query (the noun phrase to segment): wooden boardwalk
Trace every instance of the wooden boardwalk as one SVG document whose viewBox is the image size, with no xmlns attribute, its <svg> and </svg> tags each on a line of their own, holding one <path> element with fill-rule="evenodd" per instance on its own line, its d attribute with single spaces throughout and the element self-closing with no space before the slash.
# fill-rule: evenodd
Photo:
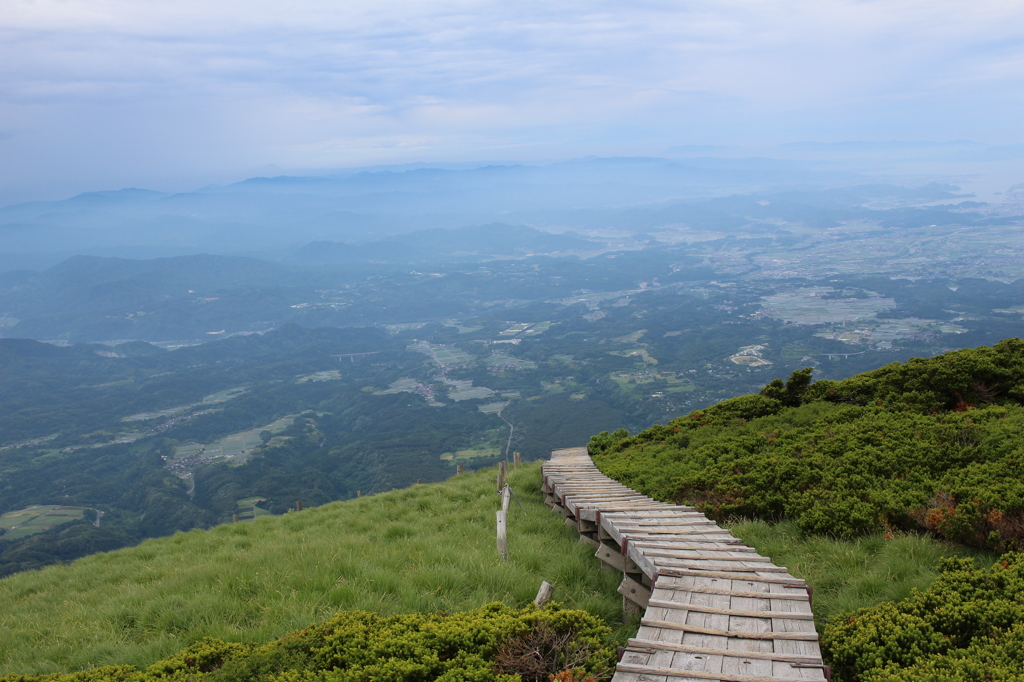
<svg viewBox="0 0 1024 682">
<path fill-rule="evenodd" d="M 823 666 L 811 609 L 811 591 L 804 581 L 796 579 L 691 507 L 668 504 L 651 499 L 599 473 L 584 447 L 555 450 L 542 469 L 544 499 L 580 533 L 580 541 L 595 546 L 598 559 L 624 574 L 619 588 L 626 611 L 643 612 L 638 636 L 628 642 L 612 682 L 664 682 L 718 680 L 725 682 L 763 682 L 825 680 L 831 673 Z"/>
</svg>

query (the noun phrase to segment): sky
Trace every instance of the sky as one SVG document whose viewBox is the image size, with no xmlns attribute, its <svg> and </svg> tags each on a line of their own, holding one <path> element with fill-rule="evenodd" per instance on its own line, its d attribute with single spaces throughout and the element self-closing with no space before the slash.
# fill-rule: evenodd
<svg viewBox="0 0 1024 682">
<path fill-rule="evenodd" d="M 83 191 L 135 186 L 172 190 L 285 172 L 397 163 L 556 159 L 592 155 L 658 155 L 680 145 L 724 145 L 761 149 L 791 141 L 900 140 L 974 140 L 991 144 L 1024 143 L 1024 4 L 1018 0 L 810 0 L 622 1 L 318 0 L 3 0 L 0 15 L 0 203 L 66 196 Z"/>
</svg>

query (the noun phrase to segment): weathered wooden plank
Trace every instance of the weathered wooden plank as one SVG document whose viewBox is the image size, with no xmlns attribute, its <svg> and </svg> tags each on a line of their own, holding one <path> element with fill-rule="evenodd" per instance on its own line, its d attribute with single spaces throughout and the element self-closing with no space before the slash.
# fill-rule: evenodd
<svg viewBox="0 0 1024 682">
<path fill-rule="evenodd" d="M 633 540 L 634 546 L 642 547 L 645 551 L 649 549 L 658 550 L 664 549 L 679 550 L 688 550 L 700 552 L 724 552 L 749 554 L 756 553 L 755 549 L 746 546 L 712 540 L 702 543 L 687 539 L 675 540 L 668 538 L 648 541 L 644 540 Z"/>
<path fill-rule="evenodd" d="M 674 679 L 686 679 L 719 680 L 723 682 L 807 682 L 806 678 L 782 677 L 759 675 L 752 675 L 730 674 L 723 672 L 709 672 L 694 670 L 681 670 L 641 665 L 633 663 L 620 663 L 617 667 L 617 671 L 647 675 L 662 675 Z M 613 681 L 619 679 L 617 674 Z"/>
<path fill-rule="evenodd" d="M 775 583 L 783 585 L 798 587 L 803 587 L 807 584 L 802 580 L 787 576 L 776 575 L 774 576 L 766 576 L 758 575 L 752 579 L 744 579 L 737 576 L 733 573 L 717 571 L 709 571 L 681 568 L 666 567 L 662 570 L 658 572 L 660 576 L 682 576 L 689 575 L 707 577 L 725 578 L 731 580 L 743 580 L 744 582 Z"/>
<path fill-rule="evenodd" d="M 722 554 L 712 554 L 706 551 L 700 550 L 661 548 L 651 547 L 647 544 L 633 541 L 631 545 L 637 548 L 649 557 L 657 557 L 722 562 L 732 561 L 756 563 L 772 563 L 769 558 L 757 555 L 751 556 L 733 556 Z M 724 549 L 721 552 L 726 552 L 732 550 Z"/>
<path fill-rule="evenodd" d="M 694 511 L 681 511 L 669 515 L 665 515 L 653 518 L 648 517 L 629 520 L 622 524 L 639 527 L 659 527 L 669 525 L 687 525 L 694 520 L 710 523 L 715 523 L 710 520 L 702 513 Z"/>
<path fill-rule="evenodd" d="M 661 510 L 655 510 L 644 514 L 644 517 L 656 519 L 675 516 L 678 511 L 691 512 L 697 511 L 693 507 L 682 505 L 678 505 L 662 502 L 661 504 L 668 508 Z M 616 518 L 620 516 L 624 517 L 629 516 L 629 512 L 610 512 L 610 515 Z"/>
<path fill-rule="evenodd" d="M 655 555 L 649 558 L 660 567 L 673 568 L 692 568 L 719 572 L 766 573 L 788 574 L 788 569 L 770 564 L 763 564 L 744 560 L 731 564 L 723 560 L 696 560 L 680 559 Z"/>
<path fill-rule="evenodd" d="M 674 507 L 665 503 L 654 501 L 644 502 L 617 502 L 613 503 L 607 502 L 580 504 L 580 517 L 593 521 L 598 521 L 599 514 L 602 519 L 606 514 L 619 513 L 649 513 L 653 511 L 673 511 Z"/>
<path fill-rule="evenodd" d="M 682 623 L 676 623 L 668 621 L 652 620 L 645 618 L 641 620 L 641 624 L 650 627 L 680 630 L 684 631 L 730 638 L 773 640 L 771 639 L 786 640 L 817 641 L 817 632 L 756 632 L 752 631 L 705 628 Z"/>
<path fill-rule="evenodd" d="M 643 585 L 643 584 L 624 575 L 623 579 L 617 590 L 620 594 L 636 604 L 644 608 L 648 607 L 651 594 L 651 589 Z"/>
<path fill-rule="evenodd" d="M 595 556 L 604 563 L 616 569 L 625 573 L 635 573 L 642 572 L 642 568 L 636 564 L 628 557 L 621 554 L 621 552 L 602 543 L 595 552 Z"/>
<path fill-rule="evenodd" d="M 710 654 L 735 657 L 795 663 L 813 663 L 821 660 L 813 655 L 805 655 L 785 654 L 769 652 L 745 652 L 733 650 L 714 649 L 643 639 L 632 638 L 628 640 L 626 650 L 643 651 L 647 649 L 665 649 L 693 653 L 699 653 L 706 652 Z"/>
<path fill-rule="evenodd" d="M 692 604 L 651 598 L 648 604 L 661 607 L 720 614 L 724 615 L 771 619 L 776 618 L 813 620 L 813 615 L 809 614 L 785 613 L 787 612 L 732 609 L 721 609 Z"/>
<path fill-rule="evenodd" d="M 731 590 L 715 588 L 692 586 L 674 586 L 665 584 L 660 579 L 656 585 L 657 589 L 674 590 L 701 593 L 718 594 L 736 597 L 742 597 L 768 599 L 770 595 L 772 600 L 781 599 L 807 602 L 807 597 L 806 592 L 791 594 L 773 594 L 769 595 L 768 591 L 761 592 L 742 590 Z"/>
</svg>

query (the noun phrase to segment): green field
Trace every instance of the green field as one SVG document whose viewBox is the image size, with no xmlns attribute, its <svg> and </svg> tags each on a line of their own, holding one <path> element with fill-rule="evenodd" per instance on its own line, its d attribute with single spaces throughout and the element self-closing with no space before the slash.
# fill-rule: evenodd
<svg viewBox="0 0 1024 682">
<path fill-rule="evenodd" d="M 495 446 L 489 445 L 482 445 L 475 448 L 461 450 L 453 452 L 448 452 L 440 455 L 440 459 L 444 461 L 463 461 L 475 459 L 496 457 L 501 454 L 501 449 Z"/>
<path fill-rule="evenodd" d="M 238 510 L 237 514 L 240 521 L 249 521 L 262 516 L 274 516 L 271 512 L 256 506 L 256 503 L 261 501 L 266 498 L 256 497 L 251 497 L 240 499 L 235 502 Z"/>
<path fill-rule="evenodd" d="M 428 355 L 435 362 L 440 365 L 460 364 L 473 362 L 475 358 L 457 347 L 450 345 L 437 345 L 431 344 L 425 341 L 421 341 L 409 345 L 408 349 Z"/>
<path fill-rule="evenodd" d="M 531 327 L 531 323 L 516 323 L 498 334 L 501 336 L 514 336 L 524 332 Z"/>
<path fill-rule="evenodd" d="M 289 415 L 263 426 L 230 435 L 218 441 L 208 444 L 199 444 L 191 443 L 180 445 L 175 448 L 174 459 L 199 455 L 213 459 L 227 459 L 239 464 L 245 460 L 244 455 L 248 455 L 256 447 L 262 445 L 261 432 L 265 430 L 276 435 L 288 427 L 297 415 Z"/>
<path fill-rule="evenodd" d="M 647 331 L 646 329 L 642 329 L 614 339 L 612 340 L 619 343 L 628 343 L 632 344 L 637 343 L 640 339 Z"/>
<path fill-rule="evenodd" d="M 535 324 L 524 332 L 524 335 L 536 335 L 541 334 L 547 331 L 551 327 L 553 323 L 549 321 L 546 321 Z"/>
<path fill-rule="evenodd" d="M 233 387 L 235 388 L 225 389 L 206 396 L 198 403 L 175 406 L 174 407 L 131 415 L 122 419 L 122 421 L 144 421 L 152 419 L 169 417 L 181 414 L 191 409 L 200 405 L 204 405 L 215 404 L 225 402 L 249 390 L 245 387 Z"/>
<path fill-rule="evenodd" d="M 420 384 L 416 379 L 406 378 L 400 378 L 390 384 L 388 389 L 377 391 L 374 393 L 380 395 L 392 394 L 402 392 L 413 392 Z"/>
<path fill-rule="evenodd" d="M 225 402 L 245 392 L 248 388 L 241 386 L 222 390 L 209 395 L 203 398 L 202 403 L 207 404 L 214 403 Z"/>
<path fill-rule="evenodd" d="M 682 379 L 669 380 L 669 386 L 664 390 L 669 393 L 681 393 L 692 392 L 697 389 L 696 385 L 690 380 L 686 378 L 680 378 Z"/>
<path fill-rule="evenodd" d="M 536 369 L 537 365 L 536 362 L 521 359 L 504 354 L 505 353 L 496 352 L 484 359 L 484 363 L 488 366 L 489 369 L 493 369 L 497 365 L 507 365 L 520 370 L 529 370 Z"/>
<path fill-rule="evenodd" d="M 660 373 L 648 371 L 639 371 L 635 372 L 614 372 L 609 376 L 622 390 L 633 391 L 641 388 L 645 390 L 658 388 L 664 392 L 673 393 L 681 393 L 695 391 L 696 387 L 690 379 L 678 376 L 671 372 Z"/>
<path fill-rule="evenodd" d="M 298 379 L 296 383 L 302 383 L 324 381 L 339 380 L 342 378 L 339 370 L 327 370 L 304 376 Z"/>
<path fill-rule="evenodd" d="M 83 518 L 87 508 L 55 505 L 40 505 L 6 513 L 0 516 L 0 527 L 7 531 L 2 537 L 7 540 L 15 540 L 30 536 L 47 530 L 57 525 Z"/>
<path fill-rule="evenodd" d="M 636 348 L 634 349 L 619 351 L 609 351 L 609 354 L 624 357 L 632 357 L 641 359 L 645 363 L 654 364 L 658 364 L 657 359 L 650 355 L 646 348 Z"/>
<path fill-rule="evenodd" d="M 812 324 L 841 323 L 859 320 L 872 319 L 880 312 L 896 307 L 895 301 L 890 298 L 875 297 L 859 299 L 829 299 L 821 296 L 832 294 L 833 290 L 827 287 L 809 287 L 797 291 L 772 295 L 764 298 L 764 308 L 775 318 L 797 324 Z"/>
<path fill-rule="evenodd" d="M 478 331 L 482 329 L 482 326 L 466 326 L 456 323 L 452 321 L 446 321 L 444 326 L 452 327 L 456 329 L 460 334 L 465 333 L 470 333 Z"/>
<path fill-rule="evenodd" d="M 168 417 L 180 414 L 191 408 L 193 405 L 184 405 L 155 411 L 140 413 L 123 418 L 123 421 L 144 421 L 164 417 Z"/>
<path fill-rule="evenodd" d="M 484 387 L 474 387 L 471 380 L 454 380 L 449 382 L 448 397 L 454 401 L 458 401 L 476 399 L 484 399 L 489 398 L 495 394 L 494 390 Z"/>
<path fill-rule="evenodd" d="M 539 466 L 534 464 L 510 473 L 509 480 L 524 508 L 513 503 L 508 522 L 509 560 L 503 563 L 495 550 L 495 513 L 501 502 L 494 489 L 495 469 L 457 476 L 444 483 L 423 485 L 273 517 L 146 541 L 138 546 L 0 579 L 0 674 L 78 670 L 109 664 L 149 665 L 204 637 L 263 643 L 327 618 L 338 611 L 360 609 L 385 614 L 468 609 L 498 600 L 517 607 L 531 602 L 542 580 L 555 584 L 557 601 L 601 616 L 613 624 L 621 623 L 621 598 L 615 591 L 622 575 L 600 571 L 592 549 L 578 544 L 577 535 L 541 502 Z"/>
</svg>

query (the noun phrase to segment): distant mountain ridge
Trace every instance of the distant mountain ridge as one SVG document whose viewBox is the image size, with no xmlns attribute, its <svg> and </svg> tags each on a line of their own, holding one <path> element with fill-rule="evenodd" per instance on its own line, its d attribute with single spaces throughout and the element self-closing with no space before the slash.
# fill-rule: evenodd
<svg viewBox="0 0 1024 682">
<path fill-rule="evenodd" d="M 765 159 L 687 162 L 658 158 L 587 158 L 542 165 L 498 165 L 459 170 L 432 168 L 358 173 L 340 176 L 252 178 L 235 184 L 172 194 L 139 189 L 81 194 L 61 201 L 42 201 L 0 207 L 0 255 L 50 253 L 102 253 L 133 248 L 152 256 L 186 252 L 237 253 L 280 253 L 313 241 L 369 242 L 419 230 L 489 224 L 494 222 L 525 223 L 564 230 L 573 226 L 561 223 L 561 212 L 585 209 L 609 210 L 704 198 L 725 193 L 762 191 L 799 185 L 814 187 L 857 182 L 857 175 L 844 171 L 823 170 L 798 162 Z"/>
<path fill-rule="evenodd" d="M 557 253 L 576 250 L 597 250 L 603 245 L 570 232 L 558 234 L 544 232 L 527 226 L 493 223 L 488 225 L 451 229 L 434 229 L 415 232 L 388 240 L 359 245 L 328 241 L 315 241 L 301 248 L 295 253 L 294 260 L 305 263 L 341 263 L 359 261 L 398 262 L 417 262 L 426 259 L 450 260 L 470 256 L 501 256 L 530 255 L 536 253 Z"/>
</svg>

